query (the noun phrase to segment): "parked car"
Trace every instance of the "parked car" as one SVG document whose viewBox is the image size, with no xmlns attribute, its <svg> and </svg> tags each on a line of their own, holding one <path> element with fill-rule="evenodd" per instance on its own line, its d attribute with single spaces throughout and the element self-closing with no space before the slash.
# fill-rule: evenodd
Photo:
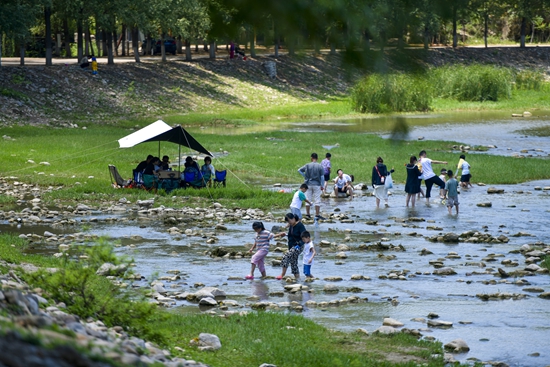
<svg viewBox="0 0 550 367">
<path fill-rule="evenodd" d="M 152 52 L 147 53 L 146 50 L 147 44 L 147 40 L 144 40 L 142 44 L 142 49 L 143 55 L 150 54 L 161 54 L 161 40 L 153 39 L 151 39 L 151 48 Z M 166 38 L 164 41 L 165 51 L 167 54 L 170 53 L 174 55 L 176 55 L 176 40 L 172 38 Z"/>
</svg>

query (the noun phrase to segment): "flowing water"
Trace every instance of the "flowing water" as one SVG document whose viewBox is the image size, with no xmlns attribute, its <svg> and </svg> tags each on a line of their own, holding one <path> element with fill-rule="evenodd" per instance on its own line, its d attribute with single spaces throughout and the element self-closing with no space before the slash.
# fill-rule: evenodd
<svg viewBox="0 0 550 367">
<path fill-rule="evenodd" d="M 524 255 L 509 252 L 518 249 L 521 245 L 541 241 L 549 245 L 550 190 L 539 190 L 550 185 L 550 180 L 513 185 L 496 185 L 506 191 L 501 195 L 487 194 L 487 188 L 478 186 L 460 193 L 460 216 L 448 215 L 445 207 L 434 199 L 429 207 L 422 198 L 415 209 L 404 207 L 403 185 L 396 185 L 391 191 L 390 208 L 376 210 L 373 197 L 361 195 L 353 199 L 323 199 L 322 212 L 329 213 L 339 210 L 353 219 L 354 223 L 326 222 L 305 225 L 314 235 L 314 243 L 324 240 L 350 246 L 346 260 L 336 259 L 336 251 L 320 247 L 311 272 L 319 279 L 308 284 L 314 292 L 297 295 L 272 295 L 283 290 L 283 283 L 274 279 L 260 280 L 227 280 L 231 276 L 245 276 L 250 270 L 249 259 L 212 259 L 204 253 L 215 246 L 237 251 L 245 251 L 244 244 L 253 242 L 252 220 L 228 225 L 228 231 L 215 231 L 219 241 L 209 246 L 202 237 L 173 236 L 166 233 L 166 228 L 160 221 L 144 222 L 133 219 L 126 223 L 92 225 L 87 233 L 107 236 L 120 241 L 119 253 L 135 258 L 136 271 L 149 279 L 165 275 L 168 270 L 176 269 L 183 272 L 182 280 L 164 284 L 168 290 L 195 292 L 194 283 L 219 287 L 232 299 L 244 305 L 250 296 L 276 303 L 292 301 L 330 301 L 356 295 L 369 301 L 324 308 L 304 308 L 303 315 L 331 328 L 348 331 L 363 328 L 371 332 L 381 326 L 384 317 L 391 317 L 404 323 L 407 328 L 416 329 L 445 343 L 461 337 L 471 347 L 470 352 L 454 356 L 463 362 L 472 357 L 484 361 L 503 361 L 512 366 L 545 366 L 550 364 L 550 302 L 514 284 L 515 278 L 502 279 L 493 275 L 499 267 L 509 272 L 526 267 Z M 412 127 L 409 136 L 443 140 L 452 139 L 468 144 L 493 144 L 500 148 L 491 150 L 492 154 L 512 154 L 508 149 L 540 149 L 539 155 L 548 155 L 550 151 L 549 141 L 520 133 L 517 121 L 501 117 L 479 124 L 480 117 L 461 120 L 447 116 L 407 117 Z M 425 238 L 448 232 L 461 233 L 470 230 L 485 232 L 494 236 L 505 235 L 511 240 L 507 243 L 481 244 L 463 242 L 456 244 L 431 243 Z M 302 131 L 309 129 L 345 129 L 351 131 L 371 124 L 364 121 L 334 123 L 287 123 L 282 128 Z M 359 250 L 359 244 L 378 241 L 405 246 L 406 252 L 385 251 L 382 255 L 395 255 L 394 259 L 379 258 L 379 253 Z M 439 314 L 440 320 L 453 322 L 453 327 L 448 329 L 428 328 L 425 322 L 410 321 L 414 318 L 425 318 L 431 312 Z M 521 293 L 529 296 L 520 300 L 496 300 L 484 301 L 475 295 L 498 292 Z M 16 227 L 5 224 L 0 224 L 0 231 L 41 234 L 45 230 L 56 232 L 48 227 Z M 433 275 L 434 267 L 428 262 L 443 258 L 445 266 L 453 267 L 458 274 L 450 276 Z M 533 286 L 550 292 L 550 274 L 523 277 Z M 327 276 L 341 276 L 343 280 L 335 283 L 341 291 L 337 294 L 324 294 L 323 289 Z M 521 129 L 548 127 L 548 119 L 541 117 L 521 121 Z M 389 280 L 378 277 L 405 270 L 416 276 L 403 280 Z M 178 300 L 181 312 L 200 312 L 198 306 Z M 388 124 L 386 120 L 377 130 L 361 129 L 388 135 Z M 500 263 L 504 258 L 519 263 L 517 267 L 506 267 Z M 351 281 L 350 276 L 360 273 L 371 280 Z M 268 266 L 267 273 L 272 276 L 278 275 L 281 268 Z M 270 252 L 267 263 L 281 257 L 280 253 Z M 479 202 L 492 202 L 492 208 L 476 207 Z M 57 252 L 55 245 L 39 250 L 48 253 Z M 408 222 L 409 217 L 423 217 L 425 222 Z M 423 256 L 418 253 L 425 247 L 434 254 Z M 445 258 L 451 252 L 456 252 L 460 258 Z M 204 232 L 214 232 L 214 228 L 196 228 Z M 267 228 L 282 224 L 265 222 Z M 495 254 L 496 262 L 487 261 Z"/>
</svg>

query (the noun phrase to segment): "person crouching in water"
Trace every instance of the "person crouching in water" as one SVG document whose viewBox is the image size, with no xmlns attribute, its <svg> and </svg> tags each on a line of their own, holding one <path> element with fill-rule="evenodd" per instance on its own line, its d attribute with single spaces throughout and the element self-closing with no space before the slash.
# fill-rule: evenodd
<svg viewBox="0 0 550 367">
<path fill-rule="evenodd" d="M 266 230 L 262 222 L 253 222 L 252 228 L 258 234 L 255 238 L 255 243 L 249 251 L 250 254 L 255 248 L 257 249 L 256 253 L 252 256 L 251 261 L 251 273 L 244 278 L 248 279 L 254 279 L 254 272 L 257 265 L 262 277 L 266 278 L 265 263 L 265 258 L 269 251 L 270 241 L 275 237 L 270 231 Z"/>
</svg>

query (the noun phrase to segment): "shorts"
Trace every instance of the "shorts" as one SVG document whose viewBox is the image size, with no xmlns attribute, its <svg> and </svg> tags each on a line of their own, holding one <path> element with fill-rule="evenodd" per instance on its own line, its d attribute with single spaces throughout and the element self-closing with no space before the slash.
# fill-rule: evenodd
<svg viewBox="0 0 550 367">
<path fill-rule="evenodd" d="M 290 207 L 291 213 L 298 217 L 300 221 L 301 219 L 302 221 L 302 215 L 301 210 L 300 208 Z"/>
<path fill-rule="evenodd" d="M 328 182 L 330 179 L 330 173 L 326 173 L 325 175 L 324 173 L 324 178 L 325 182 Z"/>
<path fill-rule="evenodd" d="M 337 192 L 340 193 L 346 193 L 347 191 L 347 189 L 343 188 L 337 187 Z"/>
<path fill-rule="evenodd" d="M 306 192 L 306 196 L 309 201 L 313 203 L 314 206 L 320 206 L 321 200 L 321 187 L 319 186 L 309 186 L 308 190 Z M 307 202 L 306 205 L 308 205 Z"/>
<path fill-rule="evenodd" d="M 458 196 L 454 196 L 452 197 L 448 197 L 446 201 L 447 208 L 448 207 L 459 206 Z"/>
<path fill-rule="evenodd" d="M 461 176 L 460 182 L 470 182 L 471 174 L 466 174 Z"/>
</svg>

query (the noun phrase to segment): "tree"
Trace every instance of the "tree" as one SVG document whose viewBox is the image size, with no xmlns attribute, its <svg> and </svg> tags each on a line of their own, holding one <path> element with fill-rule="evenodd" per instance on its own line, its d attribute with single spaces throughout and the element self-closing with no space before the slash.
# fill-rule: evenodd
<svg viewBox="0 0 550 367">
<path fill-rule="evenodd" d="M 39 15 L 41 10 L 40 3 L 38 0 L 2 0 L 0 3 L 0 65 L 1 67 L 2 47 L 2 36 L 4 33 L 8 36 L 16 40 L 22 45 L 30 33 L 30 28 L 36 21 L 37 16 Z"/>
</svg>

